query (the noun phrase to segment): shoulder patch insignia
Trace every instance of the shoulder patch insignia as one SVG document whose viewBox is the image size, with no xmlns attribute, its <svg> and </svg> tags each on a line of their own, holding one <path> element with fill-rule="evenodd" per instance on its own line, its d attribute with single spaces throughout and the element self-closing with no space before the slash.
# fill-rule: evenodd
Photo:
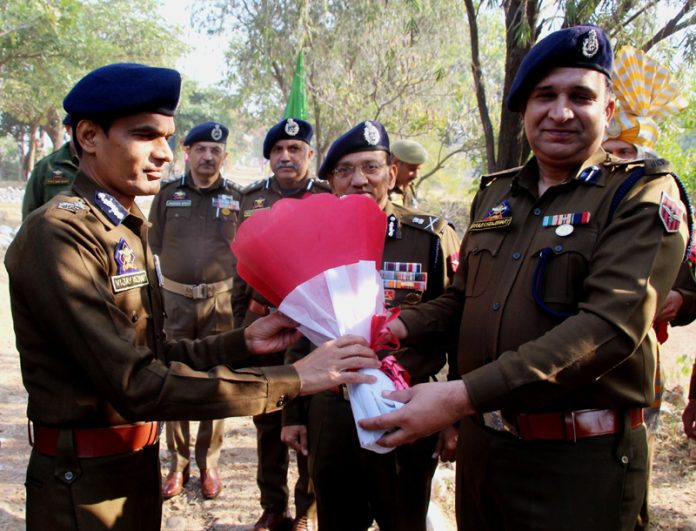
<svg viewBox="0 0 696 531">
<path fill-rule="evenodd" d="M 659 216 L 665 228 L 666 232 L 673 233 L 678 231 L 681 223 L 681 219 L 684 214 L 684 209 L 680 202 L 673 199 L 663 191 L 659 207 Z"/>
</svg>

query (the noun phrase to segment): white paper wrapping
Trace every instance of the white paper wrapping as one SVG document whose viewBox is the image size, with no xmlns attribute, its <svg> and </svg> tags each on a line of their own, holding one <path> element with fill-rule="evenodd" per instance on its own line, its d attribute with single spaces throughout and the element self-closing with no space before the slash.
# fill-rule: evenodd
<svg viewBox="0 0 696 531">
<path fill-rule="evenodd" d="M 384 314 L 384 301 L 382 281 L 373 261 L 361 261 L 356 263 L 337 267 L 323 272 L 298 286 L 286 296 L 279 306 L 280 311 L 300 324 L 299 329 L 313 344 L 318 345 L 346 334 L 358 335 L 370 341 L 372 315 Z M 361 419 L 377 416 L 398 409 L 402 404 L 382 397 L 382 392 L 395 390 L 393 382 L 379 369 L 362 369 L 361 372 L 376 376 L 378 380 L 373 384 L 348 385 L 351 406 L 361 447 L 380 453 L 392 451 L 375 443 L 386 431 L 365 431 L 356 424 Z"/>
</svg>

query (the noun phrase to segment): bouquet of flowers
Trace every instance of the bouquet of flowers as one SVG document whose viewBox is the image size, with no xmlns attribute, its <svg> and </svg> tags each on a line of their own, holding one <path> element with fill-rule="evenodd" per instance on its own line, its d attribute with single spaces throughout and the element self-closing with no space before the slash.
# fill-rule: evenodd
<svg viewBox="0 0 696 531">
<path fill-rule="evenodd" d="M 299 330 L 311 341 L 317 345 L 346 334 L 360 335 L 369 341 L 374 351 L 398 348 L 398 341 L 387 331 L 386 324 L 398 315 L 398 311 L 385 311 L 382 282 L 379 273 L 386 229 L 386 216 L 371 199 L 356 195 L 338 198 L 330 194 L 316 194 L 301 200 L 283 198 L 270 209 L 257 212 L 241 225 L 232 247 L 237 259 L 238 273 L 245 281 L 270 301 L 283 313 L 299 323 Z M 361 446 L 380 453 L 390 451 L 375 443 L 384 433 L 363 431 L 357 424 L 358 420 L 374 416 L 399 408 L 402 404 L 381 397 L 382 391 L 408 387 L 407 378 L 392 355 L 383 360 L 382 370 L 360 369 L 377 377 L 377 383 L 348 385 L 348 392 Z"/>
</svg>

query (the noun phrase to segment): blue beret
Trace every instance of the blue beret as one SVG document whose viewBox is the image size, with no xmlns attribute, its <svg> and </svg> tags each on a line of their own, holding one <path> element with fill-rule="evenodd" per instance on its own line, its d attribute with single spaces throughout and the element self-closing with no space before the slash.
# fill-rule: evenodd
<svg viewBox="0 0 696 531">
<path fill-rule="evenodd" d="M 385 128 L 380 122 L 374 121 L 365 121 L 357 125 L 334 141 L 330 147 L 318 173 L 318 178 L 326 180 L 340 159 L 346 155 L 353 153 L 367 151 L 383 151 L 390 152 L 390 146 L 389 137 Z"/>
<path fill-rule="evenodd" d="M 212 121 L 207 121 L 193 127 L 188 133 L 183 142 L 184 146 L 189 146 L 196 142 L 210 142 L 225 143 L 229 133 L 228 128 L 220 123 Z"/>
<path fill-rule="evenodd" d="M 613 64 L 613 54 L 610 42 L 602 29 L 592 25 L 583 25 L 560 30 L 552 33 L 534 45 L 524 58 L 512 83 L 506 102 L 508 109 L 512 111 L 520 111 L 525 105 L 528 97 L 534 87 L 551 69 L 565 67 L 584 68 L 599 71 L 611 79 Z"/>
<path fill-rule="evenodd" d="M 71 126 L 72 124 L 72 122 L 70 114 L 66 114 L 62 122 L 63 125 L 66 126 Z"/>
<path fill-rule="evenodd" d="M 178 103 L 181 85 L 181 75 L 175 70 L 132 63 L 117 63 L 98 68 L 85 76 L 76 84 L 64 99 L 63 106 L 67 113 L 79 117 L 102 116 L 127 116 L 144 112 L 150 112 L 173 116 Z"/>
<path fill-rule="evenodd" d="M 288 118 L 281 121 L 269 129 L 263 144 L 263 154 L 264 158 L 269 159 L 271 149 L 278 141 L 287 139 L 303 141 L 309 145 L 313 136 L 313 127 L 309 122 L 296 118 Z"/>
</svg>

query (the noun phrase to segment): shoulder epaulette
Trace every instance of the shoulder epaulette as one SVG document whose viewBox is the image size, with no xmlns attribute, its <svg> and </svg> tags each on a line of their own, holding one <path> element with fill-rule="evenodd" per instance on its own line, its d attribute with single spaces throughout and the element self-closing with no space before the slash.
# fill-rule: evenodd
<svg viewBox="0 0 696 531">
<path fill-rule="evenodd" d="M 327 181 L 316 179 L 310 179 L 309 184 L 308 182 L 307 190 L 312 190 L 313 188 L 317 188 L 324 192 L 328 191 L 329 193 L 331 190 L 329 183 Z"/>
<path fill-rule="evenodd" d="M 671 164 L 667 159 L 661 158 L 654 159 L 644 159 L 645 171 L 645 175 L 656 175 L 667 174 L 672 172 Z"/>
<path fill-rule="evenodd" d="M 80 211 L 85 210 L 88 208 L 83 199 L 78 197 L 76 198 L 71 198 L 69 201 L 66 196 L 66 200 L 62 200 L 54 204 L 56 209 L 68 211 L 74 214 Z"/>
<path fill-rule="evenodd" d="M 265 184 L 266 179 L 261 179 L 256 181 L 255 181 L 245 187 L 241 190 L 241 193 L 246 194 L 261 189 Z"/>
<path fill-rule="evenodd" d="M 161 180 L 161 187 L 172 183 L 180 180 L 182 176 L 170 176 Z"/>
<path fill-rule="evenodd" d="M 243 193 L 244 187 L 233 181 L 225 178 L 224 181 L 225 186 L 239 193 Z"/>
<path fill-rule="evenodd" d="M 393 204 L 394 209 L 398 212 L 400 222 L 405 225 L 420 229 L 440 236 L 448 225 L 448 223 L 446 219 L 423 212 L 416 209 L 401 206 L 397 204 Z"/>
<path fill-rule="evenodd" d="M 480 189 L 484 189 L 491 185 L 496 180 L 500 178 L 510 178 L 517 174 L 522 168 L 522 166 L 518 166 L 513 168 L 507 169 L 501 171 L 483 175 L 481 177 Z"/>
</svg>

